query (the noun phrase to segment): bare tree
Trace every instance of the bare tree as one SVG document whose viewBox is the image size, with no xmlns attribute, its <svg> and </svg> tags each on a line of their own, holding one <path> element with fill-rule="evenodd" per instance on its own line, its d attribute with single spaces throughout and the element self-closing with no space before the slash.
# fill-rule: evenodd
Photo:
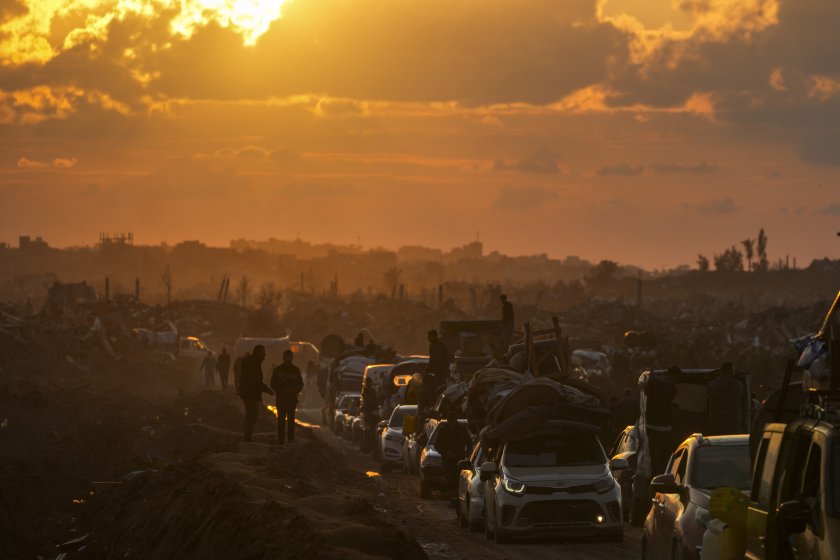
<svg viewBox="0 0 840 560">
<path fill-rule="evenodd" d="M 746 260 L 747 266 L 747 271 L 752 271 L 752 264 L 754 253 L 754 246 L 755 240 L 748 238 L 741 242 L 744 248 L 744 252 Z"/>
<path fill-rule="evenodd" d="M 769 262 L 766 251 L 767 247 L 767 237 L 762 227 L 759 232 L 757 240 L 756 249 L 758 260 L 756 267 L 756 270 L 763 272 L 767 272 L 769 269 Z"/>
<path fill-rule="evenodd" d="M 697 263 L 699 271 L 704 272 L 709 271 L 710 267 L 710 263 L 709 258 L 701 254 L 698 254 Z"/>
<path fill-rule="evenodd" d="M 160 277 L 166 291 L 167 299 L 167 305 L 171 305 L 171 296 L 172 292 L 173 280 L 171 269 L 169 265 L 166 265 L 162 271 Z"/>
<path fill-rule="evenodd" d="M 247 305 L 247 301 L 251 293 L 250 281 L 246 275 L 243 275 L 235 290 L 236 296 L 239 301 L 241 306 L 244 307 Z"/>
</svg>

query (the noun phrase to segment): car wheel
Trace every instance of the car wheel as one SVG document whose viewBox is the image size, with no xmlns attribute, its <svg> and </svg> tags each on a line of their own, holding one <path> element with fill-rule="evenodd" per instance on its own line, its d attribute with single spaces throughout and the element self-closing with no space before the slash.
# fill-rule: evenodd
<svg viewBox="0 0 840 560">
<path fill-rule="evenodd" d="M 427 482 L 423 479 L 421 474 L 420 487 L 420 495 L 421 499 L 431 499 L 431 490 Z"/>
<path fill-rule="evenodd" d="M 650 502 L 633 498 L 631 500 L 630 525 L 634 527 L 641 527 L 643 524 L 649 510 Z"/>
</svg>

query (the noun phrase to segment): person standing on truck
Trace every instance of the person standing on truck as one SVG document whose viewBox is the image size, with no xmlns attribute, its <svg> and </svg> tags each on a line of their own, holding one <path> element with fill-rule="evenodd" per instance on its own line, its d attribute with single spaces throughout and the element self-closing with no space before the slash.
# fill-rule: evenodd
<svg viewBox="0 0 840 560">
<path fill-rule="evenodd" d="M 513 341 L 513 335 L 515 327 L 515 320 L 514 309 L 506 294 L 501 294 L 500 299 L 502 306 L 502 341 L 503 349 L 506 351 Z"/>
<path fill-rule="evenodd" d="M 652 373 L 644 389 L 647 398 L 645 420 L 645 432 L 647 436 L 651 461 L 651 473 L 655 476 L 664 472 L 675 444 L 673 435 L 672 414 L 673 401 L 677 392 L 672 378 L 680 374 L 681 370 L 673 365 L 666 374 Z"/>
<path fill-rule="evenodd" d="M 216 360 L 216 369 L 219 375 L 221 387 L 223 391 L 226 391 L 228 386 L 228 378 L 230 366 L 230 356 L 223 346 L 221 353 Z"/>
<path fill-rule="evenodd" d="M 716 378 L 708 383 L 707 388 L 709 399 L 709 416 L 708 435 L 720 435 L 735 434 L 743 432 L 743 404 L 744 388 L 742 384 L 735 376 L 734 365 L 730 362 L 723 363 Z"/>
<path fill-rule="evenodd" d="M 447 482 L 447 486 L 451 488 L 457 486 L 458 474 L 457 463 L 470 453 L 471 439 L 467 430 L 458 423 L 458 412 L 451 408 L 446 415 L 446 424 L 440 428 L 434 448 L 440 453 L 443 463 L 443 476 Z"/>
<path fill-rule="evenodd" d="M 239 384 L 239 394 L 244 404 L 245 409 L 244 432 L 244 440 L 248 442 L 252 441 L 253 432 L 262 404 L 262 393 L 274 394 L 271 388 L 267 387 L 263 381 L 263 373 L 261 367 L 265 357 L 265 347 L 257 344 L 249 356 L 242 360 Z"/>
<path fill-rule="evenodd" d="M 205 386 L 209 388 L 214 386 L 214 379 L 216 366 L 212 351 L 208 350 L 207 353 L 200 366 L 200 373 L 203 372 L 205 380 Z"/>
<path fill-rule="evenodd" d="M 435 329 L 428 331 L 429 351 L 429 360 L 423 380 L 423 389 L 421 401 L 421 405 L 424 409 L 432 405 L 437 390 L 444 385 L 449 374 L 450 361 L 448 348 L 444 342 L 439 337 Z"/>
<path fill-rule="evenodd" d="M 273 371 L 270 384 L 276 395 L 277 421 L 277 438 L 280 445 L 284 444 L 284 435 L 287 434 L 289 443 L 294 441 L 296 407 L 298 403 L 298 396 L 304 385 L 300 369 L 293 364 L 294 355 L 292 351 L 287 349 L 283 353 L 283 363 L 276 367 Z"/>
</svg>

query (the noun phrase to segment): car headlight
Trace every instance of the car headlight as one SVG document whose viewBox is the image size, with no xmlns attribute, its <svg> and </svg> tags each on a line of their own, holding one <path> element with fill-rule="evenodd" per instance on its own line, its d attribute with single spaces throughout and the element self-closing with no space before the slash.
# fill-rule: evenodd
<svg viewBox="0 0 840 560">
<path fill-rule="evenodd" d="M 504 475 L 502 479 L 503 486 L 506 491 L 512 494 L 517 495 L 522 495 L 526 489 L 526 485 L 509 477 Z"/>
<path fill-rule="evenodd" d="M 615 479 L 610 475 L 601 478 L 594 482 L 592 486 L 596 492 L 600 493 L 604 493 L 612 489 L 615 484 Z"/>
</svg>

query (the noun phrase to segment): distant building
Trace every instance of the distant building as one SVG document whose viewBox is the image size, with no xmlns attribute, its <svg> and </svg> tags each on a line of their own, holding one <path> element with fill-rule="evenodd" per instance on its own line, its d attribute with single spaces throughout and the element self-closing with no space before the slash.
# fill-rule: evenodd
<svg viewBox="0 0 840 560">
<path fill-rule="evenodd" d="M 30 236 L 19 236 L 19 249 L 22 251 L 35 251 L 48 249 L 50 245 L 39 236 L 33 240 Z"/>
</svg>

